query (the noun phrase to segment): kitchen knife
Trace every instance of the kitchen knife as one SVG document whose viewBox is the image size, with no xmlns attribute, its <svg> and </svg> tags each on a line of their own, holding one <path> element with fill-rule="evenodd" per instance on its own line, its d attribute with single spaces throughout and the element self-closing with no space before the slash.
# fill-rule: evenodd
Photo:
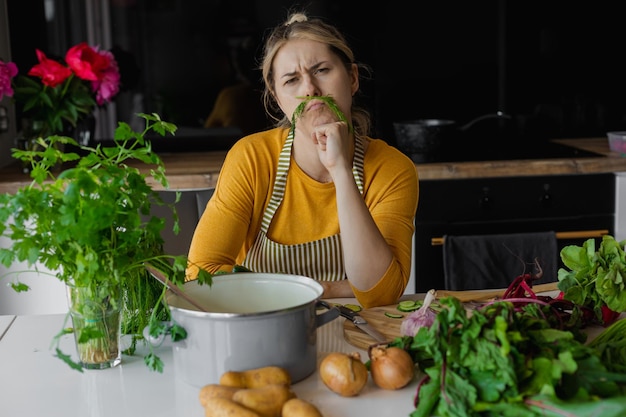
<svg viewBox="0 0 626 417">
<path fill-rule="evenodd" d="M 361 316 L 353 310 L 347 307 L 340 305 L 333 306 L 338 309 L 341 315 L 349 320 L 357 327 L 369 335 L 377 341 L 382 343 L 389 342 L 389 339 L 382 334 L 374 328 Z"/>
</svg>

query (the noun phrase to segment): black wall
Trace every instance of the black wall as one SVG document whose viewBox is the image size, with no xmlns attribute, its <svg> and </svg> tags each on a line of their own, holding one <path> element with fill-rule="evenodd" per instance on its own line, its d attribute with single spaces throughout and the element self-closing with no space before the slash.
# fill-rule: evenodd
<svg viewBox="0 0 626 417">
<path fill-rule="evenodd" d="M 225 80 L 218 72 L 219 49 L 228 36 L 260 32 L 284 20 L 287 10 L 300 4 L 315 15 L 329 19 L 344 31 L 355 50 L 358 60 L 372 66 L 372 79 L 362 80 L 362 103 L 372 111 L 376 136 L 395 144 L 392 122 L 421 118 L 445 118 L 464 123 L 484 114 L 502 111 L 511 114 L 529 135 L 548 138 L 602 136 L 609 130 L 626 129 L 625 72 L 620 65 L 625 40 L 618 1 L 573 2 L 566 0 L 452 0 L 420 1 L 388 0 L 370 4 L 354 0 L 313 0 L 306 2 L 283 0 L 219 0 L 198 4 L 181 0 L 111 0 L 111 15 L 115 20 L 114 35 L 118 43 L 138 60 L 141 76 L 137 86 L 143 93 L 147 111 L 163 112 L 165 118 L 181 125 L 198 125 L 210 110 L 214 99 Z M 46 50 L 45 39 L 59 46 L 58 34 L 52 35 L 44 31 L 42 2 L 9 0 L 13 58 L 24 72 L 33 63 L 35 46 Z M 63 25 L 69 32 L 75 25 Z"/>
<path fill-rule="evenodd" d="M 484 114 L 503 111 L 514 116 L 519 128 L 526 128 L 529 134 L 546 137 L 572 137 L 605 136 L 606 130 L 626 129 L 626 105 L 622 98 L 626 92 L 626 72 L 616 64 L 623 51 L 625 38 L 617 5 L 609 2 L 572 2 L 564 0 L 541 1 L 537 0 L 517 1 L 498 0 L 476 1 L 439 1 L 433 2 L 412 2 L 410 7 L 403 1 L 385 1 L 371 7 L 359 7 L 357 2 L 340 3 L 345 7 L 336 17 L 352 34 L 359 57 L 374 66 L 375 76 L 370 92 L 379 136 L 393 138 L 392 122 L 420 118 L 448 118 L 464 123 Z M 360 10 L 361 15 L 351 16 L 347 10 Z"/>
</svg>

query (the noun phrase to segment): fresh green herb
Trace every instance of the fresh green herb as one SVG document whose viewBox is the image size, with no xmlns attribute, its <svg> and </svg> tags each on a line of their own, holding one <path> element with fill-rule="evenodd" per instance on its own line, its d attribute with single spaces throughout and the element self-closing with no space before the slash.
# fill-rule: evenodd
<svg viewBox="0 0 626 417">
<path fill-rule="evenodd" d="M 331 110 L 335 113 L 339 120 L 345 122 L 348 126 L 350 133 L 353 133 L 353 126 L 347 119 L 343 113 L 339 108 L 331 96 L 309 96 L 305 97 L 296 97 L 303 100 L 296 108 L 293 113 L 291 122 L 294 127 L 296 121 L 301 115 L 305 108 L 306 104 L 312 100 L 320 100 L 326 103 Z"/>
<path fill-rule="evenodd" d="M 626 382 L 626 375 L 608 371 L 595 350 L 576 340 L 571 332 L 554 329 L 542 318 L 550 307 L 537 303 L 530 303 L 520 309 L 506 301 L 495 302 L 475 310 L 469 316 L 459 300 L 453 297 L 447 297 L 440 300 L 443 309 L 438 313 L 431 327 L 421 327 L 414 338 L 408 337 L 396 338 L 392 344 L 407 349 L 423 371 L 425 375 L 418 385 L 415 401 L 416 407 L 410 417 L 499 415 L 506 416 L 537 416 L 548 411 L 557 415 L 561 403 L 582 403 L 597 413 L 603 405 L 602 399 L 623 395 L 623 386 Z M 626 404 L 617 402 L 621 413 L 626 412 Z"/>
<path fill-rule="evenodd" d="M 152 352 L 151 352 L 145 356 L 144 357 L 144 362 L 149 368 L 158 372 L 162 372 L 164 367 L 164 364 L 162 360 Z"/>
<path fill-rule="evenodd" d="M 52 275 L 64 283 L 84 288 L 102 300 L 114 300 L 111 291 L 123 292 L 123 331 L 133 336 L 132 352 L 137 341 L 142 339 L 142 330 L 152 321 L 169 319 L 169 311 L 163 303 L 166 288 L 151 277 L 145 268 L 145 262 L 158 265 L 176 285 L 184 284 L 188 259 L 184 256 L 171 256 L 164 253 L 161 233 L 166 221 L 150 214 L 152 205 L 166 205 L 146 180 L 147 176 L 130 162 L 145 164 L 155 182 L 168 189 L 163 161 L 154 153 L 145 135 L 151 131 L 161 135 L 174 134 L 176 126 L 161 120 L 157 114 L 140 114 L 145 120 L 145 130 L 134 132 L 127 123 L 120 122 L 114 134 L 115 146 L 82 147 L 72 138 L 60 136 L 40 137 L 32 150 L 13 150 L 13 157 L 31 165 L 32 183 L 13 194 L 0 194 L 0 235 L 12 242 L 10 247 L 0 248 L 0 263 L 9 268 L 14 262 L 25 262 L 33 270 L 40 264 L 53 271 Z M 59 339 L 65 330 L 53 339 L 57 344 L 57 356 L 75 369 L 82 369 L 58 349 Z M 96 339 L 100 337 L 95 327 L 86 326 L 79 337 L 83 339 Z M 14 271 L 16 279 L 10 285 L 17 291 L 25 291 L 29 287 L 18 280 L 22 271 Z M 197 280 L 202 284 L 211 284 L 211 274 L 201 269 Z M 175 203 L 170 205 L 174 220 L 174 232 L 179 231 Z M 149 360 L 153 370 L 159 370 L 158 361 Z M 90 309 L 90 303 L 83 303 L 81 308 Z M 57 168 L 64 164 L 69 166 L 64 170 Z"/>
<path fill-rule="evenodd" d="M 578 305 L 587 307 L 594 310 L 598 319 L 603 320 L 602 309 L 604 305 L 616 312 L 626 312 L 626 255 L 623 249 L 626 241 L 618 242 L 613 236 L 604 235 L 600 247 L 596 252 L 595 239 L 587 239 L 582 246 L 571 245 L 563 248 L 560 253 L 561 259 L 566 267 L 570 269 L 560 268 L 558 272 L 558 287 L 563 293 L 563 298 L 571 301 Z"/>
<path fill-rule="evenodd" d="M 626 319 L 621 319 L 616 321 L 606 328 L 595 338 L 587 344 L 597 351 L 609 370 L 621 373 L 626 373 Z"/>
</svg>

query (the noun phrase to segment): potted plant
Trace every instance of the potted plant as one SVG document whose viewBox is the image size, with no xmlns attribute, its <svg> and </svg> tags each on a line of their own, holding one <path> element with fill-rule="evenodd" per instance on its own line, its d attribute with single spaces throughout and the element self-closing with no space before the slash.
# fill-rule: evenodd
<svg viewBox="0 0 626 417">
<path fill-rule="evenodd" d="M 166 328 L 162 324 L 170 312 L 162 302 L 166 288 L 150 277 L 146 269 L 146 262 L 156 266 L 167 274 L 168 278 L 178 286 L 185 282 L 186 256 L 172 256 L 163 253 L 163 240 L 161 233 L 166 220 L 150 215 L 152 204 L 166 205 L 147 181 L 148 177 L 134 165 L 145 163 L 153 180 L 168 188 L 163 161 L 151 150 L 150 142 L 144 137 L 149 131 L 162 135 L 175 133 L 176 126 L 161 120 L 157 114 L 139 114 L 147 121 L 144 132 L 134 132 L 127 123 L 120 122 L 115 132 L 113 147 L 79 145 L 73 138 L 58 136 L 37 139 L 37 148 L 29 150 L 13 150 L 13 156 L 29 164 L 32 183 L 11 194 L 0 194 L 0 234 L 12 240 L 12 248 L 0 248 L 0 262 L 9 268 L 15 262 L 25 262 L 35 270 L 39 264 L 54 272 L 56 277 L 67 285 L 70 311 L 79 358 L 78 363 L 59 349 L 59 337 L 69 331 L 64 329 L 56 336 L 56 355 L 76 369 L 110 367 L 119 363 L 119 327 L 133 336 L 132 352 L 144 328 L 150 324 L 150 333 L 155 336 L 166 331 L 184 338 L 184 329 Z M 149 344 L 150 352 L 144 359 L 151 369 L 161 371 L 163 365 Z M 17 291 L 27 290 L 16 272 L 11 286 Z M 198 282 L 210 284 L 211 275 L 201 269 Z M 175 203 L 171 204 L 175 233 L 178 225 Z M 57 176 L 55 166 L 64 166 Z"/>
</svg>

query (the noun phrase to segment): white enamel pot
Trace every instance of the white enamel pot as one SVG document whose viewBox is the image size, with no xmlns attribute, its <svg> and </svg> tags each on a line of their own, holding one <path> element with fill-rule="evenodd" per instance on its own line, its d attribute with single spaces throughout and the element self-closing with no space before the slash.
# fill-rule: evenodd
<svg viewBox="0 0 626 417">
<path fill-rule="evenodd" d="M 187 338 L 173 343 L 173 358 L 176 375 L 189 384 L 199 387 L 213 383 L 219 383 L 220 376 L 227 371 L 240 371 L 268 366 L 280 366 L 288 371 L 294 383 L 304 379 L 315 371 L 317 363 L 317 328 L 339 316 L 338 309 L 318 310 L 318 306 L 323 289 L 319 283 L 308 277 L 284 274 L 242 272 L 214 276 L 212 285 L 199 285 L 195 280 L 184 284 L 184 291 L 202 305 L 207 312 L 201 312 L 182 298 L 172 294 L 168 295 L 167 300 L 173 320 L 186 330 Z"/>
</svg>

